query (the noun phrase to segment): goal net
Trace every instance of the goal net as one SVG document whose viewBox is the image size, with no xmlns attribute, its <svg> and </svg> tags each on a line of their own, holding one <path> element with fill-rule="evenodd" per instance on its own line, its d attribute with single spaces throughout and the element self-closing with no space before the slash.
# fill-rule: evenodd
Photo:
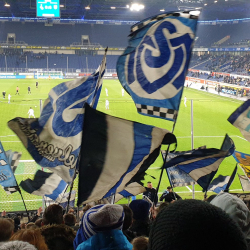
<svg viewBox="0 0 250 250">
<path fill-rule="evenodd" d="M 61 71 L 37 71 L 36 74 L 36 79 L 63 79 L 63 72 Z"/>
</svg>

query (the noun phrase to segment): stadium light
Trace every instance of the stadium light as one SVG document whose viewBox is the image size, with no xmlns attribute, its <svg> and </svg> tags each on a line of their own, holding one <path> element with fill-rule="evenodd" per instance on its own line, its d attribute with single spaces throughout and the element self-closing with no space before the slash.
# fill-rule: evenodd
<svg viewBox="0 0 250 250">
<path fill-rule="evenodd" d="M 59 7 L 64 8 L 64 5 L 62 4 L 59 5 L 61 6 Z"/>
<path fill-rule="evenodd" d="M 86 10 L 90 10 L 90 6 L 86 6 L 85 8 Z"/>
<path fill-rule="evenodd" d="M 129 5 L 126 5 L 126 8 L 129 8 Z"/>
<path fill-rule="evenodd" d="M 190 14 L 195 16 L 199 16 L 200 15 L 200 11 L 196 10 L 197 11 L 190 11 Z"/>
<path fill-rule="evenodd" d="M 164 9 L 160 9 L 161 12 L 164 12 L 166 10 Z"/>
<path fill-rule="evenodd" d="M 6 7 L 10 7 L 10 4 L 7 3 L 6 2 L 4 6 Z"/>
<path fill-rule="evenodd" d="M 141 4 L 135 3 L 134 3 L 130 6 L 130 10 L 133 11 L 139 11 L 143 9 L 144 9 L 145 6 Z"/>
<path fill-rule="evenodd" d="M 110 7 L 112 9 L 116 9 L 116 7 L 112 7 L 114 6 Z"/>
</svg>

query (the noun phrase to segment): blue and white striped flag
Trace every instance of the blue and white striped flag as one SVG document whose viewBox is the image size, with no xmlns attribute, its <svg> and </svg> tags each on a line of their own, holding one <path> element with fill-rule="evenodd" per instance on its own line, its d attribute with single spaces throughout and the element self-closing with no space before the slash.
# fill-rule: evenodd
<svg viewBox="0 0 250 250">
<path fill-rule="evenodd" d="M 174 121 L 177 117 L 184 85 L 186 74 L 190 59 L 195 36 L 198 17 L 185 12 L 178 12 L 176 13 L 164 13 L 144 20 L 136 24 L 132 27 L 128 46 L 124 52 L 119 58 L 117 64 L 117 69 L 118 77 L 122 85 L 134 100 L 137 110 L 141 114 Z"/>
<path fill-rule="evenodd" d="M 69 192 L 65 193 L 64 193 L 62 197 L 59 200 L 58 198 L 56 203 L 54 200 L 53 200 L 47 197 L 45 197 L 46 206 L 47 206 L 57 203 L 65 209 L 66 209 L 66 208 L 68 204 Z M 76 191 L 73 190 L 71 193 L 69 204 L 69 207 L 74 207 L 76 194 Z"/>
<path fill-rule="evenodd" d="M 125 189 L 115 195 L 115 202 L 118 202 L 120 199 L 135 196 L 142 193 L 146 191 L 145 187 L 140 184 L 136 182 L 133 182 L 129 184 L 124 188 Z"/>
<path fill-rule="evenodd" d="M 95 110 L 85 104 L 85 112 L 83 134 L 83 139 L 81 150 L 81 157 L 79 167 L 78 204 L 87 203 L 109 197 L 122 191 L 128 184 L 134 180 L 140 180 L 139 176 L 144 176 L 146 171 L 159 155 L 161 145 L 176 143 L 176 137 L 167 130 L 118 118 L 110 116 Z"/>
<path fill-rule="evenodd" d="M 68 185 L 67 184 L 61 177 L 54 173 L 49 173 L 39 170 L 35 173 L 34 180 L 28 179 L 24 180 L 26 181 L 21 181 L 20 185 L 23 190 L 33 195 L 44 196 L 48 197 L 53 200 L 59 202 L 63 197 L 64 192 Z"/>
<path fill-rule="evenodd" d="M 236 166 L 231 176 L 224 176 L 220 175 L 212 181 L 208 188 L 209 191 L 212 191 L 218 194 L 223 191 L 227 191 L 228 192 L 230 187 L 233 182 L 237 172 L 237 166 Z"/>
<path fill-rule="evenodd" d="M 229 156 L 234 153 L 235 147 L 232 139 L 227 135 L 226 135 L 220 150 L 215 148 L 207 149 L 202 149 L 194 150 L 187 152 L 172 159 L 167 162 L 163 167 L 168 168 L 177 165 L 182 171 L 186 173 L 195 181 L 206 191 L 207 191 L 209 185 L 216 173 L 220 165 L 224 158 Z"/>
<path fill-rule="evenodd" d="M 19 161 L 22 155 L 21 153 L 10 150 L 9 150 L 5 152 L 6 154 L 7 160 L 10 166 L 13 173 L 14 175 L 15 173 L 15 172 L 19 163 Z M 18 191 L 19 190 L 17 184 L 16 186 L 8 187 L 4 187 L 5 192 L 9 195 Z"/>
<path fill-rule="evenodd" d="M 10 187 L 17 186 L 16 180 L 12 170 L 9 163 L 8 164 L 8 159 L 6 155 L 3 147 L 1 141 L 0 144 L 0 185 L 4 187 Z"/>
<path fill-rule="evenodd" d="M 36 162 L 42 167 L 47 168 L 63 178 L 68 183 L 70 183 L 74 174 L 74 169 L 77 167 L 79 154 L 82 141 L 82 132 L 84 117 L 84 106 L 86 102 L 92 106 L 96 106 L 99 97 L 101 86 L 101 80 L 105 71 L 106 63 L 106 54 L 105 54 L 102 62 L 97 71 L 90 76 L 75 80 L 59 84 L 50 91 L 49 97 L 45 102 L 41 115 L 39 119 L 27 119 L 18 117 L 8 122 L 9 127 L 15 132 Z"/>
<path fill-rule="evenodd" d="M 228 119 L 229 122 L 234 126 L 239 129 L 244 137 L 250 142 L 250 99 L 246 101 L 243 104 L 233 112 Z"/>
</svg>

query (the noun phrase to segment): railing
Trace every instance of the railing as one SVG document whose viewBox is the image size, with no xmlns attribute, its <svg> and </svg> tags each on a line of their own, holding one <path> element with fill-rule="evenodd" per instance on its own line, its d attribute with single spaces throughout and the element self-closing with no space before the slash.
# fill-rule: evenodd
<svg viewBox="0 0 250 250">
<path fill-rule="evenodd" d="M 6 41 L 0 41 L 0 45 L 26 45 L 28 44 L 23 41 L 8 42 Z"/>
<path fill-rule="evenodd" d="M 6 72 L 13 73 L 28 73 L 40 71 L 60 71 L 64 73 L 82 73 L 80 72 L 87 73 L 93 73 L 96 69 L 89 69 L 84 68 L 80 69 L 70 68 L 48 68 L 50 69 L 44 68 L 0 68 L 0 72 L 2 73 Z M 106 69 L 106 73 L 116 73 L 116 69 Z"/>
</svg>

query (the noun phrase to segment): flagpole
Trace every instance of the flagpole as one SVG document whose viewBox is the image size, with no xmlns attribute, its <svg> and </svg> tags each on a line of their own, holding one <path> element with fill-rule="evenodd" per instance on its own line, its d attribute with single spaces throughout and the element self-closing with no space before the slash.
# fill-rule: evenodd
<svg viewBox="0 0 250 250">
<path fill-rule="evenodd" d="M 191 99 L 191 148 L 193 151 L 194 147 L 194 139 L 193 124 L 193 99 Z M 193 183 L 192 186 L 192 198 L 195 199 L 195 187 Z"/>
<path fill-rule="evenodd" d="M 19 193 L 20 193 L 24 206 L 27 214 L 28 220 L 28 222 L 30 222 L 30 218 L 28 212 L 24 199 L 20 188 L 18 184 L 17 183 L 17 188 Z"/>
<path fill-rule="evenodd" d="M 159 180 L 156 190 L 153 200 L 153 206 L 155 205 L 154 200 L 155 202 L 155 198 L 158 193 L 162 178 L 165 164 L 167 159 L 167 156 L 169 152 L 170 146 L 170 145 L 169 143 L 167 150 L 166 149 L 166 154 L 164 160 L 163 167 L 162 167 Z M 177 119 L 178 118 L 176 118 L 173 125 L 172 130 L 171 134 L 172 133 L 174 132 L 174 131 Z M 169 178 L 168 170 L 167 172 L 166 170 L 167 174 L 172 190 L 173 190 L 173 194 L 174 192 L 174 191 L 170 181 L 170 176 Z M 174 196 L 176 200 L 175 193 L 174 195 Z"/>
</svg>

